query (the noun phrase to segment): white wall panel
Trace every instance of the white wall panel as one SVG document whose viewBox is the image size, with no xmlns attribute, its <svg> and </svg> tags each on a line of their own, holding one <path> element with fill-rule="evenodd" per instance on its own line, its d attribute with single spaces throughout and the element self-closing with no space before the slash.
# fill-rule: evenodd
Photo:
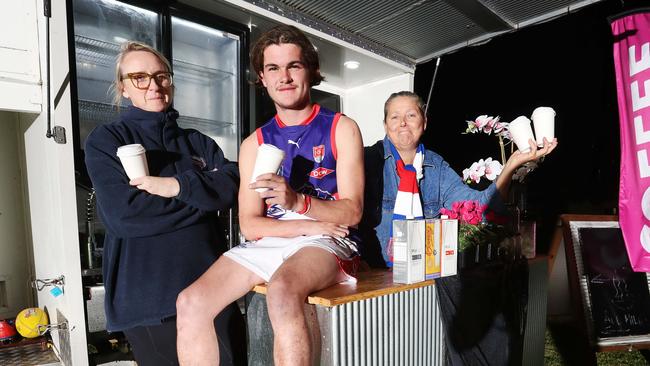
<svg viewBox="0 0 650 366">
<path fill-rule="evenodd" d="M 41 96 L 39 61 L 39 54 L 36 0 L 23 0 L 21 1 L 3 1 L 0 13 L 0 110 L 7 110 L 29 112 L 40 112 Z"/>
<path fill-rule="evenodd" d="M 52 111 L 52 125 L 65 127 L 68 142 L 60 144 L 45 136 L 47 129 L 47 108 L 37 116 L 21 114 L 20 131 L 24 146 L 29 208 L 29 222 L 32 236 L 35 278 L 43 280 L 65 276 L 64 294 L 53 297 L 49 286 L 38 293 L 38 306 L 47 309 L 52 323 L 68 322 L 68 330 L 51 330 L 53 342 L 61 357 L 63 365 L 88 365 L 78 234 L 73 146 L 72 141 L 72 118 L 70 86 L 66 80 L 69 71 L 65 1 L 53 1 L 51 24 L 51 80 L 52 100 L 59 89 L 63 90 L 58 106 Z M 45 82 L 46 78 L 44 19 L 41 15 L 39 21 L 40 60 Z M 38 1 L 38 12 L 42 15 L 42 2 Z"/>
<path fill-rule="evenodd" d="M 378 140 L 383 139 L 385 133 L 383 125 L 383 107 L 386 100 L 392 93 L 404 90 L 413 91 L 413 74 L 405 73 L 401 75 L 380 81 L 368 84 L 347 90 L 342 98 L 342 112 L 357 122 L 361 130 L 365 147 L 373 144 Z"/>
</svg>

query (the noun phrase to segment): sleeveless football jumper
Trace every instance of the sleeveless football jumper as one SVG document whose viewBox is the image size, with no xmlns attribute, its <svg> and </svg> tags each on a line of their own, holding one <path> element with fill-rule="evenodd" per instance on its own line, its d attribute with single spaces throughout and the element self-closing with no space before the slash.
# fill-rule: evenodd
<svg viewBox="0 0 650 366">
<path fill-rule="evenodd" d="M 294 191 L 312 196 L 312 199 L 338 200 L 336 163 L 337 155 L 335 136 L 336 127 L 341 115 L 314 104 L 311 115 L 300 124 L 292 126 L 285 125 L 277 114 L 256 131 L 258 145 L 269 144 L 276 146 L 286 153 L 278 174 L 284 177 Z M 335 255 L 341 268 L 348 276 L 348 280 L 353 280 L 359 263 L 358 244 L 349 238 L 338 238 L 322 235 L 300 236 L 292 238 L 266 237 L 257 240 L 245 242 L 225 253 L 226 256 L 242 265 L 267 281 L 284 261 L 303 247 L 318 247 Z M 284 208 L 276 204 L 267 207 L 266 217 L 282 220 L 312 220 L 307 216 Z"/>
</svg>

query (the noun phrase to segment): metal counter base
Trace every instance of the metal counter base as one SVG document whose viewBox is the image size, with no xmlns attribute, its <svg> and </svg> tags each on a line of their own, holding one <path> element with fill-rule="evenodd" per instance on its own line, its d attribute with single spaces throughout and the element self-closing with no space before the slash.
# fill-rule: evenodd
<svg viewBox="0 0 650 366">
<path fill-rule="evenodd" d="M 309 297 L 305 308 L 317 365 L 395 365 L 445 365 L 444 329 L 433 280 L 410 285 L 392 284 L 392 273 L 387 271 L 371 271 L 359 274 L 359 282 L 339 284 L 318 292 Z M 548 274 L 548 258 L 543 256 L 528 261 L 528 296 L 521 365 L 543 365 L 546 321 Z M 247 315 L 249 338 L 248 353 L 249 365 L 273 365 L 273 334 L 267 311 L 265 298 L 266 286 L 257 286 L 247 297 Z"/>
<path fill-rule="evenodd" d="M 309 297 L 305 310 L 318 365 L 409 365 L 444 365 L 443 330 L 433 280 L 413 285 L 389 284 L 380 290 L 378 286 L 358 289 L 367 281 L 362 274 L 358 284 L 339 284 L 339 291 L 327 289 Z M 264 289 L 257 288 L 249 294 L 247 315 L 249 338 L 249 365 L 273 365 L 273 334 L 267 311 Z M 390 272 L 371 272 L 369 281 L 376 281 L 378 276 L 390 276 Z"/>
</svg>

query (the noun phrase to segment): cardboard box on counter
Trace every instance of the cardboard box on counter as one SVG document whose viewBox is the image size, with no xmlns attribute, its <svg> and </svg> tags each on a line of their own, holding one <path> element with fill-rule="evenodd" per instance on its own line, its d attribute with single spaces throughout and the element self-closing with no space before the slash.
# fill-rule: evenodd
<svg viewBox="0 0 650 366">
<path fill-rule="evenodd" d="M 416 220 L 393 220 L 393 282 L 409 284 L 424 281 L 425 279 L 425 220 L 420 219 Z"/>
<path fill-rule="evenodd" d="M 441 246 L 442 250 L 441 261 L 441 277 L 456 275 L 458 267 L 458 220 L 454 219 L 445 219 L 441 219 L 442 237 Z"/>
<path fill-rule="evenodd" d="M 425 279 L 428 280 L 438 278 L 441 276 L 441 244 L 442 240 L 441 219 L 426 219 L 425 228 Z"/>
</svg>

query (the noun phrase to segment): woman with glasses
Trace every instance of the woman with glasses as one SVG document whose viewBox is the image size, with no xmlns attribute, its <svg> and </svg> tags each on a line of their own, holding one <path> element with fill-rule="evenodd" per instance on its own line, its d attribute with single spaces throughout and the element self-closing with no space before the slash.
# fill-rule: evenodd
<svg viewBox="0 0 650 366">
<path fill-rule="evenodd" d="M 197 131 L 182 129 L 177 124 L 178 112 L 171 107 L 174 93 L 173 75 L 168 60 L 153 48 L 136 42 L 126 42 L 117 58 L 114 86 L 115 102 L 118 106 L 123 96 L 132 103 L 123 111 L 115 123 L 98 126 L 87 138 L 85 150 L 86 165 L 97 195 L 100 216 L 106 228 L 103 263 L 103 278 L 106 292 L 105 305 L 108 332 L 123 331 L 127 338 L 139 365 L 178 365 L 176 351 L 176 298 L 180 291 L 195 281 L 226 250 L 224 232 L 216 219 L 216 210 L 226 210 L 232 206 L 237 195 L 239 178 L 236 164 L 228 161 L 213 140 Z M 244 364 L 245 346 L 243 319 L 237 307 L 232 303 L 215 321 L 223 364 Z M 119 146 L 139 143 L 145 148 L 150 175 L 129 180 L 116 154 Z"/>
</svg>

